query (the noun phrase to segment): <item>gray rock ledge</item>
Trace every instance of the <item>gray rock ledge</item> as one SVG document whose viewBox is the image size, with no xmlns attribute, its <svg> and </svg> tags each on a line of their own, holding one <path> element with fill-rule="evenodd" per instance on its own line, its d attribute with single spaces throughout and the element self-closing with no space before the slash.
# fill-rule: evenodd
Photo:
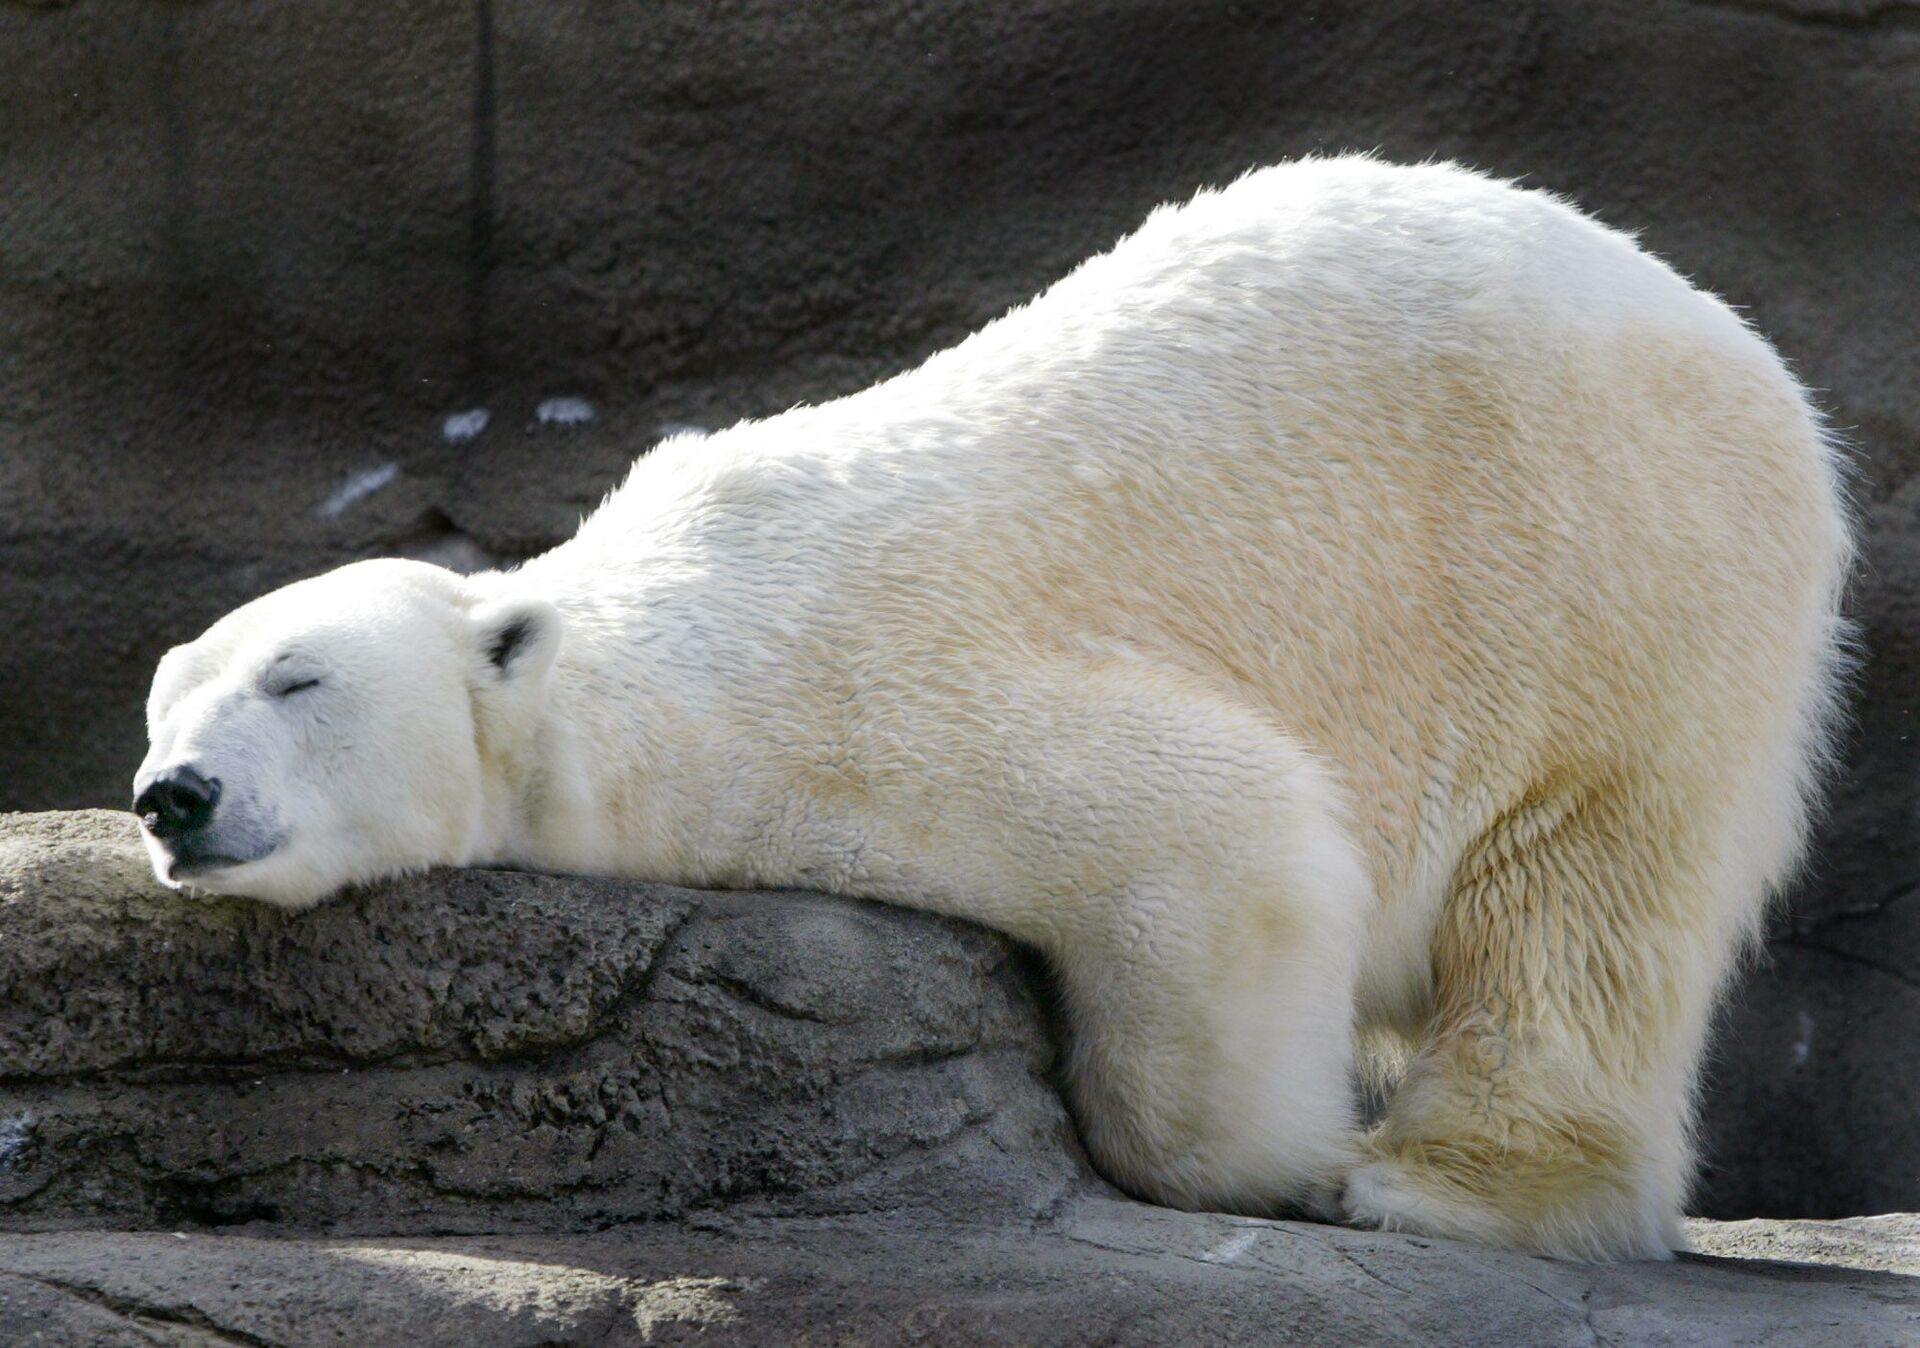
<svg viewBox="0 0 1920 1348">
<path fill-rule="evenodd" d="M 1088 1177 L 1059 1098 L 1045 1079 L 1052 1054 L 1026 957 L 1003 941 L 961 924 L 808 894 L 727 894 L 502 872 L 448 871 L 350 894 L 304 914 L 165 892 L 150 878 L 130 815 L 94 812 L 7 816 L 0 838 L 0 1230 L 272 1222 L 299 1229 L 390 1234 L 585 1230 L 718 1208 L 814 1214 L 924 1203 L 957 1216 L 1039 1212 Z"/>
<path fill-rule="evenodd" d="M 1920 1344 L 1920 1221 L 1693 1223 L 1699 1254 L 1668 1264 L 1588 1267 L 1429 1240 L 1161 1209 L 1126 1200 L 1091 1173 L 1048 1076 L 1052 1053 L 1039 970 L 999 937 L 928 916 L 804 894 L 743 895 L 493 872 L 447 872 L 358 892 L 306 915 L 163 893 L 151 882 L 128 815 L 97 813 L 0 817 L 0 1233 L 0 1342 L 15 1344 L 600 1343 L 1079 1343 Z"/>
</svg>

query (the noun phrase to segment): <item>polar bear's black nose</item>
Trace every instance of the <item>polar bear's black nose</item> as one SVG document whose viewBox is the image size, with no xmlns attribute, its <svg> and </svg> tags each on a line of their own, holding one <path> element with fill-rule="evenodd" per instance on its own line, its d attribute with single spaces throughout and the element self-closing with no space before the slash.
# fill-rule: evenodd
<svg viewBox="0 0 1920 1348">
<path fill-rule="evenodd" d="M 219 780 L 207 778 L 190 766 L 180 765 L 165 771 L 142 789 L 136 797 L 133 808 L 150 831 L 164 840 L 177 839 L 203 827 L 211 818 L 220 790 Z"/>
</svg>

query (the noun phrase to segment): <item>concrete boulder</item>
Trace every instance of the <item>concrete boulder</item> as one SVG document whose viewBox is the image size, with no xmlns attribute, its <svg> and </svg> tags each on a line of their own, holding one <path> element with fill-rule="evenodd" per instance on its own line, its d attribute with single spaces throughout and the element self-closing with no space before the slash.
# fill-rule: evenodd
<svg viewBox="0 0 1920 1348">
<path fill-rule="evenodd" d="M 591 1229 L 727 1205 L 784 1213 L 859 1210 L 876 1191 L 960 1211 L 1038 1211 L 1084 1174 L 1065 1112 L 1045 1078 L 1051 1052 L 1022 954 L 982 931 L 884 908 L 805 895 L 706 894 L 651 886 L 491 872 L 447 872 L 358 892 L 304 914 L 164 892 L 149 877 L 131 815 L 92 812 L 10 818 L 0 842 L 0 1230 L 92 1223 L 146 1228 L 265 1220 L 303 1228 L 391 1233 Z"/>
</svg>

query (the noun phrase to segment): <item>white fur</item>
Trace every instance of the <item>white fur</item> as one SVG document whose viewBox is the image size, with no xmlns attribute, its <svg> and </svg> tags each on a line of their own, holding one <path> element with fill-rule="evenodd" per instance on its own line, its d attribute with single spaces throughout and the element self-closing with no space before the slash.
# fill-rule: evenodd
<svg viewBox="0 0 1920 1348">
<path fill-rule="evenodd" d="M 1691 1171 L 1689 1099 L 1706 1022 L 1730 962 L 1797 853 L 1830 716 L 1849 535 L 1832 456 L 1802 392 L 1766 344 L 1716 301 L 1564 204 L 1456 169 L 1342 158 L 1272 168 L 1153 216 L 1139 232 L 957 347 L 858 396 L 658 447 L 567 544 L 513 572 L 462 578 L 414 563 L 362 563 L 253 602 L 165 660 L 154 684 L 150 770 L 188 761 L 224 781 L 238 835 L 280 839 L 271 854 L 193 883 L 300 907 L 350 882 L 433 864 L 504 863 L 714 886 L 810 885 L 976 919 L 1038 945 L 1058 966 L 1074 1027 L 1067 1076 L 1093 1154 L 1117 1181 L 1163 1202 L 1261 1212 L 1302 1205 L 1377 1224 L 1592 1258 L 1664 1255 Z M 1356 1027 L 1405 1070 L 1383 1124 L 1362 1137 L 1350 1097 Z M 321 687 L 275 699 L 268 664 L 290 650 L 322 674 Z M 522 638 L 502 666 L 487 657 L 506 630 Z"/>
</svg>

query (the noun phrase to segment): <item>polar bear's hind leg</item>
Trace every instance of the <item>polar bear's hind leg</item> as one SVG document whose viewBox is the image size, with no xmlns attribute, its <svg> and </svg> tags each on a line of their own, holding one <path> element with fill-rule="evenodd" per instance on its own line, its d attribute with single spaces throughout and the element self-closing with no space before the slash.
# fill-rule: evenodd
<svg viewBox="0 0 1920 1348">
<path fill-rule="evenodd" d="M 1347 1215 L 1358 1223 L 1589 1259 L 1664 1258 L 1682 1243 L 1677 1221 L 1693 1166 L 1689 1124 L 1694 1075 L 1714 1001 L 1758 896 L 1730 893 L 1724 829 L 1687 824 L 1713 817 L 1662 799 L 1656 788 L 1622 773 L 1531 794 L 1499 820 L 1460 865 L 1435 938 L 1436 1009 L 1426 1042 L 1367 1144 L 1368 1157 L 1346 1184 Z"/>
</svg>

